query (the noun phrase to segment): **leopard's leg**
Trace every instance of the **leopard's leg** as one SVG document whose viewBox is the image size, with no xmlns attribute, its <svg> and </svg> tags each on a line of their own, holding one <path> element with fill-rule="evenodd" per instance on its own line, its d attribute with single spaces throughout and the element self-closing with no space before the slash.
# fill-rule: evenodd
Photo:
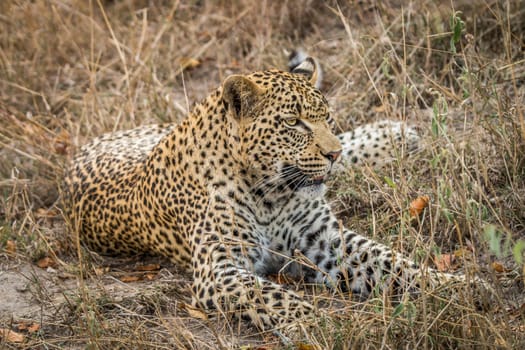
<svg viewBox="0 0 525 350">
<path fill-rule="evenodd" d="M 277 330 L 282 328 L 286 330 L 297 330 L 298 322 L 305 321 L 312 316 L 315 308 L 295 293 L 275 283 L 255 275 L 249 267 L 252 263 L 249 255 L 258 255 L 245 251 L 259 248 L 255 245 L 241 249 L 245 252 L 240 253 L 238 248 L 241 243 L 236 239 L 231 239 L 218 234 L 209 234 L 202 239 L 196 248 L 193 260 L 193 304 L 209 310 L 217 310 L 222 313 L 230 313 L 240 318 L 247 319 L 262 330 Z"/>
<path fill-rule="evenodd" d="M 404 122 L 388 120 L 383 120 L 378 122 L 362 125 L 351 131 L 339 134 L 338 137 L 342 145 L 342 160 L 341 164 L 344 166 L 359 166 L 368 165 L 375 168 L 379 168 L 395 159 L 400 155 L 404 155 L 415 151 L 418 147 L 420 139 L 416 130 Z M 338 166 L 337 171 L 343 168 Z"/>
<path fill-rule="evenodd" d="M 430 268 L 426 269 L 421 269 L 412 261 L 382 244 L 342 227 L 324 199 L 318 199 L 310 201 L 304 201 L 298 210 L 312 212 L 314 208 L 319 215 L 310 215 L 302 221 L 296 223 L 296 241 L 296 247 L 307 259 L 306 266 L 310 263 L 313 267 L 306 267 L 305 278 L 310 282 L 323 283 L 329 286 L 350 291 L 364 297 L 368 296 L 375 290 L 381 290 L 390 289 L 394 295 L 406 292 L 418 292 L 421 288 L 423 281 L 433 288 L 450 282 L 452 284 L 468 282 L 476 284 L 481 284 L 481 288 L 490 291 L 490 287 L 476 278 L 467 281 L 465 275 L 453 275 L 440 272 Z"/>
<path fill-rule="evenodd" d="M 313 229 L 304 234 L 298 242 L 297 248 L 314 266 L 306 269 L 305 278 L 310 282 L 325 284 L 332 288 L 339 288 L 344 291 L 350 291 L 362 297 L 368 297 L 375 288 L 392 288 L 396 293 L 417 288 L 417 283 L 414 279 L 419 270 L 415 264 L 399 254 L 394 252 L 384 245 L 342 227 L 329 210 L 327 210 L 328 216 L 321 216 L 317 221 L 308 223 Z"/>
</svg>

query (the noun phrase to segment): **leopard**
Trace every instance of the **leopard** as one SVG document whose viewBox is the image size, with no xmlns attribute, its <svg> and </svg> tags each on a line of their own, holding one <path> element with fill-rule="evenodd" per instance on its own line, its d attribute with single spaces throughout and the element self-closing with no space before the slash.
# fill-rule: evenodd
<svg viewBox="0 0 525 350">
<path fill-rule="evenodd" d="M 366 298 L 376 290 L 388 290 L 396 294 L 419 289 L 422 274 L 438 285 L 453 277 L 430 268 L 424 271 L 413 261 L 385 245 L 343 226 L 325 198 L 328 178 L 346 165 L 383 164 L 392 154 L 392 147 L 404 134 L 402 122 L 387 121 L 361 127 L 339 135 L 334 134 L 334 123 L 326 97 L 314 86 L 318 78 L 318 63 L 309 56 L 291 71 L 272 69 L 228 76 L 217 89 L 195 106 L 183 122 L 160 125 L 147 125 L 103 135 L 84 145 L 72 159 L 65 176 L 63 195 L 64 207 L 72 229 L 87 248 L 106 255 L 154 254 L 165 257 L 192 275 L 191 296 L 193 306 L 211 312 L 216 309 L 246 320 L 261 330 L 286 328 L 316 317 L 318 308 L 291 288 L 268 277 L 274 274 L 282 273 L 312 283 Z M 418 136 L 409 129 L 410 138 L 415 142 Z"/>
</svg>

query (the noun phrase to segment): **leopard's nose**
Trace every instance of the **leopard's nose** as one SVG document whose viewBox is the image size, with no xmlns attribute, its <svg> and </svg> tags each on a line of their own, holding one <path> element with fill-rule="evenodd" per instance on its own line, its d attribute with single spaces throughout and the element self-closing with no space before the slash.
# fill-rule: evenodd
<svg viewBox="0 0 525 350">
<path fill-rule="evenodd" d="M 332 162 L 334 162 L 339 158 L 341 154 L 341 150 L 336 150 L 338 151 L 333 151 L 325 153 L 323 153 L 321 154 Z"/>
</svg>

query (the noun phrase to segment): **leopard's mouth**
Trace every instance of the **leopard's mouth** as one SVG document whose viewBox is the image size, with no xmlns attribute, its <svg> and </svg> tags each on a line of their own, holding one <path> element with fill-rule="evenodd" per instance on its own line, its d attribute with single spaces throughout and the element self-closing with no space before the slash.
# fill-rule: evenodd
<svg viewBox="0 0 525 350">
<path fill-rule="evenodd" d="M 319 176 L 311 179 L 312 185 L 320 185 L 326 182 L 326 176 Z"/>
<path fill-rule="evenodd" d="M 302 188 L 314 186 L 318 186 L 323 185 L 326 181 L 327 175 L 316 176 L 312 176 L 305 173 L 300 168 L 295 165 L 289 164 L 282 167 L 281 176 L 285 182 L 287 187 L 294 191 Z"/>
</svg>

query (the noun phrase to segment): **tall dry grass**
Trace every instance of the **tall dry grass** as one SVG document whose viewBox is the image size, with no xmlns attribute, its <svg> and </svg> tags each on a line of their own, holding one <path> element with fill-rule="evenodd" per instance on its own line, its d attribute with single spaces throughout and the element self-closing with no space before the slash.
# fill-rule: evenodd
<svg viewBox="0 0 525 350">
<path fill-rule="evenodd" d="M 488 279 L 501 296 L 486 309 L 478 310 L 467 289 L 461 301 L 426 295 L 394 305 L 380 295 L 361 303 L 345 295 L 316 291 L 310 298 L 331 306 L 331 321 L 322 322 L 298 347 L 313 344 L 326 349 L 373 348 L 515 348 L 525 347 L 523 263 L 519 243 L 525 236 L 525 54 L 525 10 L 520 1 L 434 1 L 333 2 L 288 0 L 283 2 L 219 1 L 148 1 L 12 0 L 0 2 L 0 244 L 3 249 L 1 266 L 6 272 L 50 255 L 58 263 L 54 268 L 66 281 L 59 293 L 45 281 L 53 272 L 31 274 L 29 290 L 42 307 L 38 314 L 41 330 L 27 335 L 24 343 L 0 342 L 6 348 L 177 348 L 200 349 L 229 348 L 236 344 L 255 349 L 287 348 L 275 336 L 261 335 L 240 321 L 205 320 L 183 307 L 189 296 L 187 277 L 168 264 L 154 281 L 125 285 L 114 276 L 134 262 L 101 258 L 84 251 L 81 261 L 60 214 L 58 187 L 64 166 L 77 147 L 104 132 L 151 123 L 180 121 L 194 104 L 230 74 L 271 67 L 286 67 L 285 50 L 300 46 L 319 58 L 326 74 L 323 91 L 327 94 L 341 132 L 360 124 L 385 118 L 406 120 L 418 126 L 424 139 L 421 152 L 377 172 L 367 169 L 351 169 L 334 180 L 330 198 L 344 223 L 390 245 L 426 265 L 433 266 L 443 256 L 455 259 L 451 268 Z M 409 217 L 408 204 L 419 195 L 429 195 L 431 204 L 417 220 Z M 1 314 L 0 327 L 17 330 L 17 319 Z M 15 252 L 7 242 L 16 242 Z"/>
</svg>

